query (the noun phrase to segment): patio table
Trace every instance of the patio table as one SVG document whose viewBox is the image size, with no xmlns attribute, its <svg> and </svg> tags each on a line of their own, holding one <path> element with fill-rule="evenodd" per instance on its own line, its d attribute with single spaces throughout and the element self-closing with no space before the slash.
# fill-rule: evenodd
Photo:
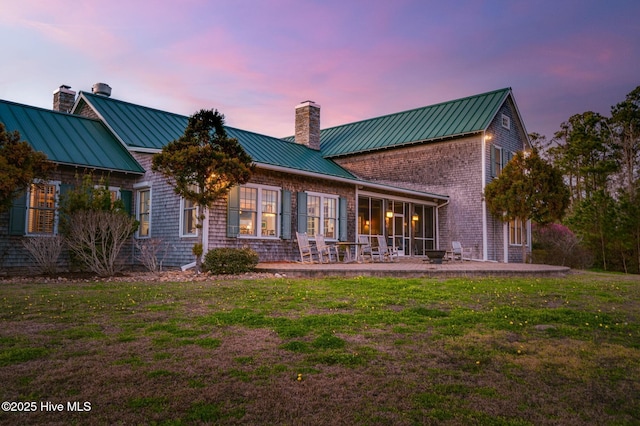
<svg viewBox="0 0 640 426">
<path fill-rule="evenodd" d="M 368 244 L 365 243 L 356 242 L 341 241 L 336 243 L 336 246 L 345 248 L 344 262 L 347 263 L 355 262 L 358 263 L 363 263 L 364 259 L 362 252 L 362 247 Z M 351 252 L 351 247 L 354 247 L 355 256 L 352 259 Z"/>
</svg>

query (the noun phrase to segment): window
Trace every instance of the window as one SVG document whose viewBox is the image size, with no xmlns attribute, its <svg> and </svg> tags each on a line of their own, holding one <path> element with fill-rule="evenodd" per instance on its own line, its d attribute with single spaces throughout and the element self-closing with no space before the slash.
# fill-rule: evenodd
<svg viewBox="0 0 640 426">
<path fill-rule="evenodd" d="M 258 186 L 244 186 L 239 188 L 239 234 L 242 236 L 265 237 L 278 237 L 278 210 L 280 189 Z"/>
<path fill-rule="evenodd" d="M 307 223 L 306 232 L 311 237 L 320 234 L 329 239 L 338 239 L 337 231 L 338 225 L 338 197 L 324 194 L 307 194 Z"/>
<path fill-rule="evenodd" d="M 492 177 L 496 177 L 500 175 L 503 167 L 502 154 L 502 148 L 492 144 L 491 149 L 491 173 Z"/>
<path fill-rule="evenodd" d="M 524 229 L 522 221 L 520 219 L 516 219 L 509 222 L 509 243 L 512 245 L 522 245 L 523 241 L 523 237 Z"/>
<path fill-rule="evenodd" d="M 510 117 L 509 117 L 504 114 L 502 114 L 501 117 L 501 121 L 502 127 L 508 130 L 512 129 L 511 128 L 511 122 Z"/>
<path fill-rule="evenodd" d="M 278 191 L 263 189 L 261 193 L 262 198 L 261 205 L 262 206 L 261 213 L 261 236 L 265 237 L 272 236 L 276 237 L 277 231 L 277 217 L 278 195 Z"/>
<path fill-rule="evenodd" d="M 137 232 L 138 238 L 145 238 L 150 236 L 150 220 L 151 198 L 151 192 L 149 188 L 138 190 L 137 199 L 137 216 L 136 218 L 139 222 L 139 227 Z"/>
<path fill-rule="evenodd" d="M 182 237 L 192 237 L 198 235 L 197 226 L 197 206 L 191 201 L 187 200 L 183 198 L 181 201 L 181 205 L 180 212 L 181 210 L 180 235 Z"/>
<path fill-rule="evenodd" d="M 56 202 L 57 184 L 53 183 L 45 184 L 32 184 L 30 188 L 30 194 L 28 200 L 27 234 L 53 234 L 57 231 L 55 222 L 56 216 Z"/>
</svg>

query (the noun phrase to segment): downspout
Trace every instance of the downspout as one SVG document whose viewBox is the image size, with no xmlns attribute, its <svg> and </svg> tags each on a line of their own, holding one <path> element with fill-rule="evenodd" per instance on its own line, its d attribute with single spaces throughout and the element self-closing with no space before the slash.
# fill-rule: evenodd
<svg viewBox="0 0 640 426">
<path fill-rule="evenodd" d="M 484 191 L 486 186 L 486 144 L 487 136 L 485 131 L 482 132 L 481 155 L 481 168 L 482 204 L 482 236 L 483 246 L 482 261 L 488 261 L 488 255 L 487 246 L 488 242 L 487 219 L 487 210 L 486 203 L 484 195 Z"/>
</svg>

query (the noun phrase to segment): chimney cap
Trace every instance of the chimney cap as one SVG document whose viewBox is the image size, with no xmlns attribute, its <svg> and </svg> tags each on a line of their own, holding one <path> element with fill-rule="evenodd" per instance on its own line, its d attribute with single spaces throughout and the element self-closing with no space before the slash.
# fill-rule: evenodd
<svg viewBox="0 0 640 426">
<path fill-rule="evenodd" d="M 64 93 L 71 94 L 75 95 L 77 93 L 74 91 L 70 90 L 71 86 L 66 85 L 62 84 L 64 85 L 59 86 L 59 88 L 54 91 L 53 94 L 55 94 L 59 92 Z"/>
<path fill-rule="evenodd" d="M 320 105 L 319 105 L 313 101 L 309 100 L 307 100 L 302 102 L 295 107 L 296 109 L 308 106 L 312 106 L 318 108 L 320 108 Z"/>
</svg>

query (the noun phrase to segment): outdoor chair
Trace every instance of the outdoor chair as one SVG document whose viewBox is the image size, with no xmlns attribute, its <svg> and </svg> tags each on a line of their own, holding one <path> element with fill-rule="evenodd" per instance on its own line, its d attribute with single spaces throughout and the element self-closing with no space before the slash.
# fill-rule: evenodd
<svg viewBox="0 0 640 426">
<path fill-rule="evenodd" d="M 335 254 L 336 263 L 339 260 L 338 255 L 338 251 L 336 246 L 326 244 L 325 240 L 323 235 L 317 234 L 315 237 L 315 242 L 317 250 L 319 261 L 324 264 L 324 256 L 326 255 L 329 264 L 332 262 L 332 249 Z"/>
<path fill-rule="evenodd" d="M 301 258 L 301 262 L 305 263 L 305 258 L 308 258 L 309 263 L 313 263 L 313 255 L 312 248 L 309 242 L 308 236 L 306 233 L 302 233 L 296 232 L 296 236 Z"/>
<path fill-rule="evenodd" d="M 389 261 L 393 261 L 393 258 L 398 259 L 398 250 L 394 247 L 388 246 L 386 239 L 383 235 L 377 235 L 378 244 L 378 248 L 381 258 L 381 260 L 388 259 Z"/>
<path fill-rule="evenodd" d="M 360 250 L 360 254 L 363 261 L 365 257 L 365 256 L 369 256 L 369 260 L 373 261 L 372 250 L 371 244 L 368 235 L 359 235 L 358 237 L 358 241 L 361 245 L 360 246 L 356 246 L 356 250 Z M 357 257 L 357 252 L 356 254 L 356 259 Z"/>
<path fill-rule="evenodd" d="M 471 260 L 471 248 L 463 248 L 459 241 L 452 241 L 452 250 L 450 254 L 450 258 L 452 261 L 457 260 Z"/>
</svg>

